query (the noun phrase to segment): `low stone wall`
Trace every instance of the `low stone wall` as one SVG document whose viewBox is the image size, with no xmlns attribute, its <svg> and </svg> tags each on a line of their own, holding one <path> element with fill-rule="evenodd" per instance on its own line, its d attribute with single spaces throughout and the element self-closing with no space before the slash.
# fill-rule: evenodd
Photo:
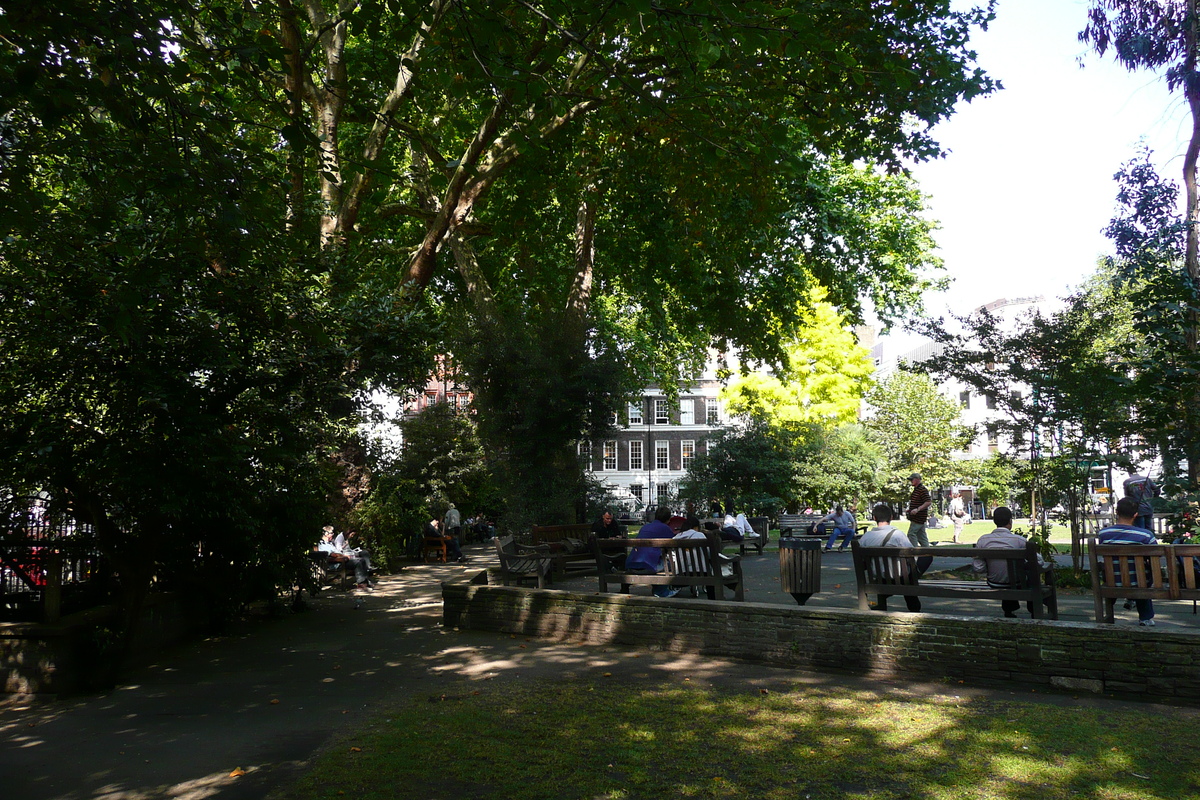
<svg viewBox="0 0 1200 800">
<path fill-rule="evenodd" d="M 924 680 L 944 679 L 973 684 L 1003 684 L 1074 691 L 1106 692 L 1193 701 L 1200 696 L 1200 632 L 1173 632 L 1082 623 L 912 614 L 889 614 L 756 603 L 717 602 L 487 586 L 485 572 L 471 580 L 443 583 L 444 623 L 449 626 L 596 644 L 617 643 L 680 652 L 698 653 L 805 669 Z"/>
<path fill-rule="evenodd" d="M 104 606 L 65 617 L 57 623 L 0 623 L 0 692 L 20 694 L 57 694 L 103 689 L 111 686 L 121 666 L 116 655 L 117 644 L 111 629 L 117 611 L 114 607 Z M 194 626 L 187 617 L 177 596 L 165 594 L 148 597 L 128 657 L 144 656 L 181 640 Z"/>
</svg>

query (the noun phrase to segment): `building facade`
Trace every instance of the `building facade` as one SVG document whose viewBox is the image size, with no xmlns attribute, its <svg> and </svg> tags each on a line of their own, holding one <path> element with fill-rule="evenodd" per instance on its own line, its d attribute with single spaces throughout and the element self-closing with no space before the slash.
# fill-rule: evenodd
<svg viewBox="0 0 1200 800">
<path fill-rule="evenodd" d="M 629 510 L 637 510 L 676 498 L 679 484 L 696 456 L 707 451 L 709 437 L 727 424 L 727 416 L 719 398 L 722 382 L 716 377 L 715 366 L 679 394 L 675 403 L 658 388 L 650 387 L 614 417 L 613 433 L 600 441 L 580 442 L 580 454 L 588 460 L 589 472 L 619 500 L 627 501 Z"/>
</svg>

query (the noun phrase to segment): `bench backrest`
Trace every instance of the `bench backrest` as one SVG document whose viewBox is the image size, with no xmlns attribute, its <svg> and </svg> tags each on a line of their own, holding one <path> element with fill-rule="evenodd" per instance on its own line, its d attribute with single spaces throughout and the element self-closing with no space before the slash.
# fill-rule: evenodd
<svg viewBox="0 0 1200 800">
<path fill-rule="evenodd" d="M 554 543 L 570 538 L 585 540 L 591 532 L 592 523 L 578 523 L 576 524 L 541 526 L 533 526 L 531 530 L 531 540 L 534 545 Z"/>
<path fill-rule="evenodd" d="M 1045 571 L 1038 563 L 1038 548 L 1034 542 L 1027 542 L 1023 549 L 1012 548 L 948 547 L 863 547 L 856 538 L 851 544 L 857 580 L 864 585 L 919 585 L 919 577 L 916 573 L 916 559 L 924 556 L 939 557 L 980 559 L 988 563 L 995 560 L 1005 560 L 1008 572 L 1008 582 L 1003 586 L 1015 588 L 1031 588 L 1041 583 Z"/>
<path fill-rule="evenodd" d="M 1200 545 L 1109 545 L 1099 544 L 1096 539 L 1088 539 L 1088 550 L 1094 591 L 1100 595 L 1113 596 L 1132 587 L 1143 589 L 1155 588 L 1166 592 L 1169 599 L 1200 599 Z"/>
<path fill-rule="evenodd" d="M 535 572 L 548 562 L 548 555 L 524 554 L 519 552 L 513 535 L 501 536 L 494 540 L 501 569 L 509 572 L 530 573 Z"/>
<path fill-rule="evenodd" d="M 777 525 L 781 532 L 791 529 L 793 535 L 800 534 L 806 534 L 809 527 L 824 518 L 826 514 L 780 514 L 777 519 Z"/>
<path fill-rule="evenodd" d="M 714 565 L 719 563 L 718 556 L 721 551 L 721 542 L 716 534 L 707 534 L 705 538 L 677 539 L 608 539 L 600 540 L 593 536 L 589 538 L 589 546 L 596 558 L 598 567 L 603 574 L 610 573 L 610 561 L 603 551 L 606 547 L 610 553 L 614 550 L 638 548 L 660 548 L 663 553 L 662 575 L 714 576 Z"/>
<path fill-rule="evenodd" d="M 908 552 L 908 548 L 879 547 L 862 548 L 856 539 L 851 541 L 852 551 L 857 580 L 864 585 L 917 585 L 918 581 L 915 557 L 900 554 L 900 551 Z"/>
</svg>

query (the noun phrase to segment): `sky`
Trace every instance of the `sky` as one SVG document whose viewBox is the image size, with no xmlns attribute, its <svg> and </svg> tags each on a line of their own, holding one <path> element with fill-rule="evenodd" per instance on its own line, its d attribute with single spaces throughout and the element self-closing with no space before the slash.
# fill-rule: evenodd
<svg viewBox="0 0 1200 800">
<path fill-rule="evenodd" d="M 1102 232 L 1116 209 L 1114 172 L 1136 155 L 1140 139 L 1147 141 L 1160 172 L 1178 181 L 1189 121 L 1185 101 L 1168 93 L 1163 78 L 1148 72 L 1130 73 L 1112 60 L 1091 54 L 1076 37 L 1086 21 L 1086 0 L 1000 0 L 995 21 L 972 39 L 979 65 L 1006 87 L 991 96 L 960 105 L 957 113 L 934 129 L 935 137 L 949 153 L 944 159 L 917 165 L 913 175 L 929 197 L 930 215 L 942 225 L 935 237 L 953 286 L 946 292 L 925 298 L 930 314 L 967 313 L 990 300 L 1038 295 L 1061 298 L 1093 271 L 1098 257 L 1111 251 Z"/>
</svg>

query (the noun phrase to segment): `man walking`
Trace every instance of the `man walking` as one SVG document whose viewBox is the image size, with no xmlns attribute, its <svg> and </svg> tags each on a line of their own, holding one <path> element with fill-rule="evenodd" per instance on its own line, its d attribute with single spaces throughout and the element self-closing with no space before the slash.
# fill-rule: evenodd
<svg viewBox="0 0 1200 800">
<path fill-rule="evenodd" d="M 913 488 L 910 497 L 906 514 L 909 521 L 909 527 L 907 537 L 916 547 L 930 547 L 926 526 L 929 512 L 932 502 L 931 494 L 922 482 L 922 476 L 918 473 L 912 473 L 908 479 Z"/>
</svg>

